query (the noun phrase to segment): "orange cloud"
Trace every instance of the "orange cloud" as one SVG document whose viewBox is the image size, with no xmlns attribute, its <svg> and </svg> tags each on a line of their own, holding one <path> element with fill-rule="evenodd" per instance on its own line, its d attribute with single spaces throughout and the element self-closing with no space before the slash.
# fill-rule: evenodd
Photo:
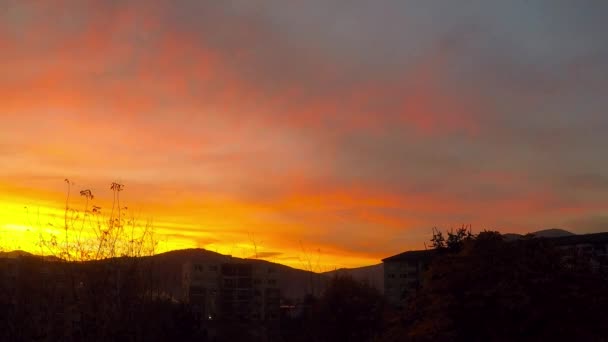
<svg viewBox="0 0 608 342">
<path fill-rule="evenodd" d="M 553 171 L 527 155 L 532 148 L 523 135 L 535 136 L 534 124 L 529 132 L 496 115 L 490 90 L 480 89 L 482 75 L 457 76 L 457 52 L 433 45 L 403 62 L 367 61 L 376 55 L 348 56 L 341 40 L 330 48 L 315 39 L 299 39 L 270 18 L 244 9 L 204 4 L 183 9 L 171 2 L 122 4 L 68 2 L 64 4 L 34 3 L 21 8 L 18 16 L 7 10 L 8 20 L 0 20 L 0 75 L 0 166 L 0 200 L 5 209 L 0 217 L 0 228 L 21 234 L 27 213 L 11 213 L 26 206 L 42 207 L 46 216 L 58 216 L 64 205 L 63 178 L 75 179 L 78 186 L 94 190 L 103 209 L 111 205 L 108 183 L 117 179 L 127 185 L 124 200 L 143 218 L 153 217 L 167 249 L 199 246 L 241 256 L 252 256 L 252 233 L 259 241 L 260 253 L 302 268 L 303 254 L 322 250 L 325 266 L 354 266 L 378 262 L 381 257 L 410 248 L 422 248 L 427 228 L 472 223 L 477 227 L 522 231 L 533 229 L 547 221 L 558 224 L 583 215 L 602 212 L 605 201 L 601 194 L 577 202 L 542 180 Z M 500 126 L 490 127 L 492 113 Z M 602 169 L 591 162 L 586 168 Z"/>
</svg>

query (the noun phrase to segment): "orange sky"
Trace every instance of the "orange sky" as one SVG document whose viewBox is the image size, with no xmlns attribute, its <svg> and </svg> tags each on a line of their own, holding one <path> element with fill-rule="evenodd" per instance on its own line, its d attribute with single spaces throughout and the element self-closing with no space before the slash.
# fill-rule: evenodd
<svg viewBox="0 0 608 342">
<path fill-rule="evenodd" d="M 380 259 L 407 249 L 423 249 L 433 226 L 449 228 L 471 223 L 474 230 L 495 229 L 505 232 L 525 232 L 557 226 L 581 233 L 603 230 L 608 222 L 608 164 L 604 157 L 608 139 L 607 97 L 600 90 L 608 86 L 608 47 L 603 19 L 582 8 L 486 5 L 474 7 L 382 1 L 375 5 L 358 2 L 345 7 L 338 1 L 298 3 L 288 7 L 282 0 L 230 2 L 170 1 L 61 1 L 54 2 L 7 1 L 0 17 L 0 243 L 36 252 L 39 231 L 53 232 L 49 224 L 61 219 L 65 196 L 65 177 L 75 182 L 71 207 L 80 209 L 84 204 L 77 191 L 91 188 L 98 206 L 111 207 L 110 182 L 125 183 L 123 202 L 142 219 L 152 219 L 161 239 L 161 250 L 200 247 L 241 257 L 253 257 L 255 241 L 259 257 L 305 269 L 310 258 L 314 258 L 317 271 L 379 263 Z"/>
</svg>

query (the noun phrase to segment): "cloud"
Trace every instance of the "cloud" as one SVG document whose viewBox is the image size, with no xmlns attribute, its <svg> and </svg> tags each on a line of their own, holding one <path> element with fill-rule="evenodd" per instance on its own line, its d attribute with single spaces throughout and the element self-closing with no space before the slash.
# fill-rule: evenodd
<svg viewBox="0 0 608 342">
<path fill-rule="evenodd" d="M 582 6 L 568 2 L 442 4 L 425 1 L 310 1 L 286 5 L 280 1 L 241 1 L 221 2 L 136 0 L 127 2 L 8 3 L 0 18 L 0 108 L 0 176 L 6 201 L 27 201 L 40 198 L 61 208 L 62 179 L 69 176 L 102 196 L 110 181 L 120 179 L 128 186 L 125 199 L 155 218 L 161 230 L 182 246 L 201 244 L 229 252 L 235 245 L 247 243 L 247 231 L 262 235 L 268 249 L 289 258 L 298 253 L 300 240 L 323 249 L 334 261 L 356 263 L 423 245 L 422 230 L 437 225 L 472 223 L 476 226 L 520 231 L 579 218 L 601 216 L 607 199 L 602 171 L 608 166 L 603 157 L 608 120 L 605 114 L 608 46 L 602 2 Z M 393 241 L 391 237 L 410 233 L 418 238 Z"/>
<path fill-rule="evenodd" d="M 266 259 L 279 257 L 280 258 L 283 253 L 279 252 L 259 252 L 257 253 L 252 255 L 247 258 L 252 259 L 258 259 L 258 258 L 262 259 Z"/>
<path fill-rule="evenodd" d="M 582 233 L 591 233 L 606 232 L 608 225 L 608 215 L 598 215 L 596 216 L 575 218 L 567 222 L 566 221 L 567 227 L 571 227 Z"/>
</svg>

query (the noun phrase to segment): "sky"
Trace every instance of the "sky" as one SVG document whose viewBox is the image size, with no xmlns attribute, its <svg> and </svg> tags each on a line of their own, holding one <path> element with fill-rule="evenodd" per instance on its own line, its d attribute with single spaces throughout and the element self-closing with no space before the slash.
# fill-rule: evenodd
<svg viewBox="0 0 608 342">
<path fill-rule="evenodd" d="M 165 250 L 198 247 L 242 257 L 258 257 L 304 269 L 312 258 L 320 271 L 380 263 L 380 259 L 410 249 L 424 249 L 434 226 L 447 229 L 469 223 L 474 231 L 489 229 L 518 234 L 556 226 L 581 234 L 608 230 L 608 34 L 608 2 L 600 0 L 431 1 L 427 0 L 221 1 L 34 1 L 0 0 L 0 239 L 21 249 L 35 250 L 40 230 L 52 231 L 51 221 L 61 219 L 66 199 L 66 177 L 73 182 L 69 208 L 83 208 L 77 191 L 90 188 L 103 212 L 111 206 L 113 181 L 126 185 L 120 199 L 139 217 L 152 220 Z"/>
</svg>

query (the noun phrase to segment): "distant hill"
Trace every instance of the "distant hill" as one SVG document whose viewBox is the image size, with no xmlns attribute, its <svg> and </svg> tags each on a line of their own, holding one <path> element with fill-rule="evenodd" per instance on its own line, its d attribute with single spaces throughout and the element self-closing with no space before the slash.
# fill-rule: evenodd
<svg viewBox="0 0 608 342">
<path fill-rule="evenodd" d="M 25 256 L 26 257 L 33 257 L 34 255 L 28 252 L 27 252 L 20 250 L 13 250 L 15 251 L 4 252 L 0 252 L 0 257 L 5 258 L 12 258 Z"/>
<path fill-rule="evenodd" d="M 162 291 L 178 299 L 182 298 L 182 275 L 183 265 L 188 262 L 242 262 L 270 266 L 276 269 L 279 276 L 279 282 L 283 297 L 295 300 L 302 298 L 307 294 L 312 293 L 319 295 L 326 287 L 330 278 L 326 275 L 293 268 L 280 264 L 258 259 L 244 259 L 221 254 L 203 249 L 185 249 L 161 253 L 153 256 L 141 258 L 141 262 L 146 263 L 146 269 Z M 39 256 L 23 251 L 13 251 L 9 252 L 0 252 L 0 258 L 39 258 Z M 53 261 L 58 261 L 59 259 L 46 256 L 44 260 Z M 93 261 L 96 263 L 105 261 Z"/>
<path fill-rule="evenodd" d="M 545 229 L 534 232 L 528 233 L 537 237 L 548 238 L 552 238 L 568 236 L 573 236 L 577 235 L 564 229 L 554 228 L 549 229 Z M 506 233 L 502 235 L 506 241 L 512 241 L 517 240 L 525 236 L 521 234 L 511 233 Z"/>
<path fill-rule="evenodd" d="M 355 279 L 366 283 L 384 293 L 384 268 L 382 263 L 356 268 L 344 268 L 322 273 L 317 273 L 294 268 L 280 264 L 258 259 L 243 259 L 221 254 L 203 249 L 186 249 L 182 250 L 170 251 L 142 259 L 151 261 L 153 275 L 158 279 L 163 290 L 177 298 L 182 298 L 182 267 L 187 262 L 223 262 L 232 261 L 256 264 L 266 264 L 277 269 L 280 276 L 280 284 L 283 297 L 291 299 L 301 298 L 310 293 L 319 294 L 325 289 L 331 278 L 337 274 L 350 275 Z M 563 229 L 551 228 L 529 233 L 539 237 L 552 238 L 559 237 L 573 236 L 577 235 Z M 0 257 L 40 257 L 27 252 L 18 250 L 9 252 L 0 252 Z M 519 240 L 524 235 L 508 233 L 503 235 L 507 241 Z M 52 257 L 44 257 L 51 262 L 59 259 Z"/>
<path fill-rule="evenodd" d="M 330 279 L 328 275 L 301 270 L 259 259 L 244 259 L 221 254 L 203 249 L 185 249 L 161 253 L 153 256 L 141 258 L 141 262 L 145 262 L 151 276 L 159 285 L 161 290 L 179 299 L 183 296 L 182 285 L 182 275 L 183 265 L 188 262 L 242 262 L 270 266 L 276 269 L 279 276 L 279 282 L 283 297 L 295 300 L 301 298 L 310 293 L 318 295 L 325 289 Z M 23 251 L 13 251 L 9 252 L 0 252 L 0 258 L 17 258 L 26 257 L 39 258 L 39 256 Z M 58 258 L 45 256 L 45 260 L 58 262 Z M 105 261 L 94 261 L 96 263 Z"/>
<path fill-rule="evenodd" d="M 572 236 L 577 235 L 573 233 L 562 229 L 557 228 L 553 228 L 551 229 L 546 229 L 534 232 L 532 234 L 537 237 L 544 237 L 549 238 L 567 236 Z"/>
<path fill-rule="evenodd" d="M 266 264 L 277 269 L 280 277 L 279 281 L 283 297 L 294 299 L 302 298 L 307 294 L 313 292 L 317 294 L 326 287 L 329 277 L 325 275 L 293 268 L 280 264 L 258 259 L 244 259 L 221 254 L 203 249 L 186 249 L 162 253 L 148 258 L 153 261 L 153 266 L 156 272 L 162 275 L 163 286 L 167 292 L 179 298 L 181 295 L 182 268 L 184 263 L 189 261 L 194 262 L 225 262 L 230 261 L 243 262 L 255 264 Z"/>
<path fill-rule="evenodd" d="M 323 275 L 330 277 L 337 275 L 348 275 L 355 279 L 366 283 L 375 288 L 382 293 L 384 292 L 384 267 L 383 263 L 374 265 L 355 268 L 343 268 L 323 273 Z"/>
<path fill-rule="evenodd" d="M 502 235 L 505 241 L 509 241 L 508 242 L 517 240 L 522 238 L 523 236 L 524 235 L 513 233 L 506 233 Z"/>
</svg>

